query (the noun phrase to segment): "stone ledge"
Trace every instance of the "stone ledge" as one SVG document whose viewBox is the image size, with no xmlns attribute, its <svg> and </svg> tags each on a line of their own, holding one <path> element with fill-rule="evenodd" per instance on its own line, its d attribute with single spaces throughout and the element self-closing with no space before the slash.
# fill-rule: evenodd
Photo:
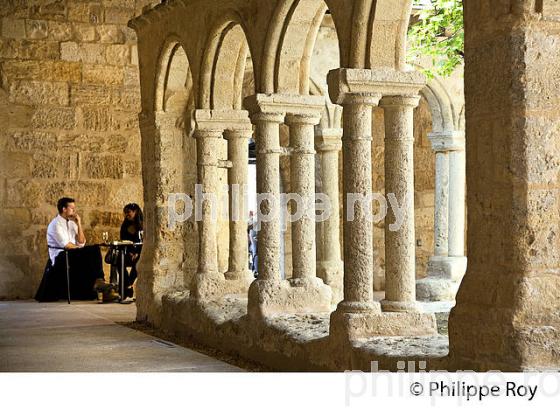
<svg viewBox="0 0 560 410">
<path fill-rule="evenodd" d="M 404 337 L 400 336 L 363 338 L 345 345 L 329 335 L 329 313 L 281 314 L 257 320 L 251 319 L 247 314 L 247 297 L 238 295 L 227 295 L 220 299 L 201 303 L 189 297 L 188 291 L 165 295 L 162 299 L 162 330 L 167 333 L 202 343 L 225 352 L 259 362 L 276 370 L 307 371 L 338 371 L 354 369 L 369 371 L 371 361 L 376 360 L 380 363 L 380 369 L 396 369 L 398 360 L 425 360 L 428 364 L 428 368 L 446 370 L 447 338 L 440 335 L 417 337 Z"/>
<path fill-rule="evenodd" d="M 448 337 L 440 335 L 433 336 L 409 337 L 396 336 L 392 337 L 374 337 L 353 342 L 352 360 L 356 367 L 363 371 L 398 371 L 441 370 L 447 368 L 447 358 L 449 351 L 449 344 Z M 402 368 L 402 364 L 406 364 L 405 369 Z"/>
<path fill-rule="evenodd" d="M 374 311 L 370 313 L 348 313 L 335 311 L 331 316 L 331 334 L 342 339 L 347 339 L 351 341 L 366 337 L 381 336 L 428 336 L 437 334 L 437 325 L 435 317 L 432 313 L 404 312 L 385 312 L 379 313 Z"/>
</svg>

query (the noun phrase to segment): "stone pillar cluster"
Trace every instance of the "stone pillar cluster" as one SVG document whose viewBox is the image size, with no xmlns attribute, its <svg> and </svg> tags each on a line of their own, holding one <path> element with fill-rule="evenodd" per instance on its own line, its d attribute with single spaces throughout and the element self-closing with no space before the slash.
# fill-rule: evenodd
<svg viewBox="0 0 560 410">
<path fill-rule="evenodd" d="M 252 113 L 252 120 L 255 125 L 255 135 L 257 158 L 257 192 L 259 196 L 260 211 L 263 216 L 259 222 L 260 228 L 258 233 L 259 273 L 258 279 L 253 282 L 249 290 L 248 313 L 256 318 L 276 313 L 305 312 L 330 312 L 332 296 L 331 289 L 317 275 L 316 263 L 315 212 L 315 167 L 314 126 L 319 123 L 324 100 L 320 97 L 275 94 L 271 95 L 259 94 L 247 98 L 246 103 Z M 279 127 L 284 122 L 290 129 L 290 157 L 292 193 L 299 198 L 297 207 L 292 210 L 300 216 L 292 222 L 293 269 L 292 278 L 288 280 L 282 280 L 280 274 L 281 229 L 280 212 L 286 211 L 281 208 L 279 159 L 284 150 L 280 145 Z"/>
<path fill-rule="evenodd" d="M 420 313 L 416 302 L 415 269 L 413 131 L 413 111 L 419 101 L 419 91 L 424 85 L 424 77 L 416 72 L 339 69 L 329 73 L 329 87 L 333 101 L 343 107 L 342 129 L 315 130 L 324 108 L 324 97 L 274 94 L 257 94 L 246 98 L 245 104 L 249 111 L 196 110 L 195 114 L 198 155 L 198 181 L 205 195 L 218 192 L 218 167 L 228 166 L 230 235 L 229 240 L 229 269 L 225 274 L 218 271 L 216 210 L 211 209 L 211 201 L 204 201 L 199 229 L 199 269 L 192 288 L 192 295 L 199 299 L 218 296 L 227 292 L 248 290 L 248 315 L 257 319 L 276 314 L 316 312 L 331 312 L 334 303 L 338 306 L 331 316 L 331 334 L 352 338 L 367 335 L 431 334 L 436 332 L 434 315 Z M 372 154 L 372 109 L 377 105 L 385 112 L 385 186 L 387 209 L 385 220 L 386 298 L 379 303 L 373 299 L 373 231 Z M 253 125 L 255 130 L 257 176 L 259 276 L 255 281 L 247 269 L 246 205 L 243 189 L 233 189 L 247 184 L 248 143 Z M 287 211 L 286 200 L 294 200 L 291 212 L 293 271 L 290 279 L 284 281 L 281 276 L 282 213 Z M 317 250 L 315 169 L 316 157 L 320 163 L 322 191 L 329 199 L 330 216 L 321 224 L 321 247 Z M 343 265 L 341 259 L 339 226 L 338 152 L 343 149 Z M 280 156 L 287 153 L 290 157 L 291 192 L 280 192 Z M 280 146 L 280 124 L 285 124 L 289 130 L 289 148 Z M 228 159 L 218 158 L 221 138 L 227 139 Z"/>
<path fill-rule="evenodd" d="M 330 96 L 332 101 L 343 106 L 343 145 L 344 243 L 344 297 L 331 316 L 330 329 L 332 336 L 340 335 L 350 339 L 374 335 L 434 334 L 436 330 L 434 315 L 420 313 L 416 303 L 415 290 L 414 176 L 413 155 L 413 110 L 419 102 L 419 92 L 426 82 L 419 72 L 402 72 L 385 69 L 370 70 L 356 69 L 339 69 L 330 71 L 328 78 Z M 379 303 L 373 301 L 372 179 L 371 154 L 372 126 L 372 107 L 379 105 L 384 110 L 385 126 L 385 194 L 388 206 L 385 219 L 386 285 L 386 298 Z"/>
<path fill-rule="evenodd" d="M 467 260 L 464 253 L 465 233 L 465 143 L 464 132 L 456 131 L 446 131 L 429 134 L 436 157 L 435 206 L 434 229 L 434 254 L 430 259 L 428 266 L 428 276 L 416 283 L 418 299 L 434 301 L 454 300 L 459 284 L 466 270 Z"/>
<path fill-rule="evenodd" d="M 195 299 L 200 300 L 221 296 L 225 293 L 247 291 L 253 275 L 248 268 L 247 237 L 247 206 L 244 193 L 246 188 L 248 169 L 248 140 L 252 133 L 252 127 L 247 112 L 240 110 L 195 110 L 196 129 L 194 135 L 197 141 L 197 183 L 201 189 L 200 218 L 198 222 L 199 237 L 198 270 L 191 286 L 191 294 Z M 223 188 L 219 186 L 218 167 L 228 167 L 229 203 L 229 266 L 225 274 L 218 270 L 218 241 L 217 234 L 218 218 L 221 212 L 220 195 Z M 228 149 L 228 159 L 219 158 L 220 142 L 224 137 L 227 141 Z"/>
</svg>

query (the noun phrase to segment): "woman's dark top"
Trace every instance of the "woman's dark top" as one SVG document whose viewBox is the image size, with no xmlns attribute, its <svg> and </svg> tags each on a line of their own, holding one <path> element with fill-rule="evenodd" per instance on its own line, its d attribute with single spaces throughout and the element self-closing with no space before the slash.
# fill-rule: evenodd
<svg viewBox="0 0 560 410">
<path fill-rule="evenodd" d="M 132 243 L 137 243 L 141 242 L 139 231 L 140 232 L 137 228 L 134 223 L 126 220 L 121 224 L 120 235 L 120 240 L 128 240 L 134 242 Z M 129 253 L 134 253 L 141 254 L 142 245 L 135 245 L 129 251 Z"/>
</svg>

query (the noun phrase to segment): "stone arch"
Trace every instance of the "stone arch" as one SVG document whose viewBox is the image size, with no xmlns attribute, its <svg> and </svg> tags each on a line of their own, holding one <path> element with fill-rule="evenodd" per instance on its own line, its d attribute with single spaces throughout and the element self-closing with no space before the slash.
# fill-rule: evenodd
<svg viewBox="0 0 560 410">
<path fill-rule="evenodd" d="M 356 56 L 351 64 L 364 64 L 362 68 L 389 67 L 401 71 L 406 71 L 406 56 L 407 34 L 413 2 L 409 0 L 364 0 L 360 3 L 365 5 L 362 19 L 365 23 L 366 11 L 370 8 L 367 33 L 360 35 L 360 48 L 355 50 Z M 360 30 L 359 23 L 352 25 L 353 30 Z M 358 23 L 360 14 L 354 16 L 354 21 Z"/>
<path fill-rule="evenodd" d="M 432 78 L 427 84 L 420 92 L 420 93 L 428 102 L 432 116 L 432 132 L 437 132 L 452 131 L 457 129 L 459 125 L 459 115 L 451 100 L 450 96 L 441 83 L 437 78 Z"/>
<path fill-rule="evenodd" d="M 165 41 L 159 58 L 154 102 L 155 120 L 155 135 L 154 154 L 157 185 L 157 189 L 154 193 L 155 199 L 156 218 L 160 219 L 160 226 L 167 225 L 168 221 L 163 219 L 167 213 L 169 193 L 193 193 L 196 180 L 196 141 L 191 137 L 193 129 L 192 118 L 195 102 L 195 86 L 189 58 L 186 49 L 177 36 L 171 35 Z M 155 262 L 159 265 L 154 271 L 154 286 L 159 294 L 174 289 L 186 287 L 193 272 L 186 272 L 196 259 L 196 247 L 191 244 L 197 240 L 192 232 L 195 228 L 191 222 L 181 223 L 173 230 L 156 232 Z"/>
<path fill-rule="evenodd" d="M 192 234 L 192 225 L 183 225 L 172 231 L 167 229 L 168 223 L 168 194 L 189 192 L 186 182 L 193 172 L 182 153 L 194 152 L 194 139 L 188 138 L 190 127 L 190 109 L 193 105 L 195 91 L 188 57 L 179 36 L 171 34 L 162 41 L 152 67 L 155 87 L 151 91 L 150 97 L 140 118 L 140 125 L 142 137 L 142 153 L 144 189 L 145 224 L 144 229 L 146 233 L 142 255 L 138 268 L 141 273 L 138 279 L 138 316 L 157 324 L 162 320 L 162 297 L 171 292 L 184 288 L 189 279 L 188 268 L 196 258 L 196 246 L 188 245 L 196 241 L 196 236 Z"/>
<path fill-rule="evenodd" d="M 325 13 L 331 14 L 337 35 L 340 54 L 340 67 L 359 68 L 387 67 L 399 70 L 405 70 L 406 42 L 406 35 L 412 3 L 410 0 L 361 0 L 350 4 L 343 0 L 285 0 L 277 4 L 265 42 L 265 54 L 263 58 L 259 91 L 264 93 L 309 94 L 309 77 L 310 57 L 315 44 L 317 34 Z"/>
<path fill-rule="evenodd" d="M 320 25 L 327 9 L 327 5 L 324 0 L 311 0 L 307 1 L 295 0 L 289 0 L 278 3 L 266 36 L 265 47 L 266 52 L 263 60 L 261 76 L 262 80 L 260 92 L 273 93 L 309 94 L 309 70 L 311 55 Z M 294 76 L 294 70 L 298 73 Z"/>
<path fill-rule="evenodd" d="M 200 91 L 199 107 L 203 109 L 231 109 L 238 110 L 242 108 L 243 94 L 243 85 L 245 74 L 249 68 L 255 77 L 258 73 L 246 66 L 252 63 L 251 54 L 245 27 L 238 13 L 231 11 L 224 14 L 220 19 L 214 30 L 211 31 L 207 42 L 203 59 L 200 80 Z"/>
<path fill-rule="evenodd" d="M 158 60 L 158 69 L 156 75 L 156 82 L 153 112 L 168 112 L 170 107 L 168 101 L 171 95 L 165 93 L 171 90 L 178 91 L 182 82 L 187 90 L 188 97 L 182 102 L 186 104 L 189 99 L 194 99 L 194 85 L 188 57 L 186 53 L 186 49 L 182 44 L 178 36 L 174 34 L 170 34 L 164 42 Z M 177 76 L 173 76 L 174 72 L 182 74 L 184 81 L 181 81 Z M 181 63 L 185 69 L 181 71 Z"/>
</svg>

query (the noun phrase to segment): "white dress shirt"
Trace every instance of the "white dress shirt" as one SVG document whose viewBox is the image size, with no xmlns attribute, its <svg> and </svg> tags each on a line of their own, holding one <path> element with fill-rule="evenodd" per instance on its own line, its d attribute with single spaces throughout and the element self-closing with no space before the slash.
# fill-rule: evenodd
<svg viewBox="0 0 560 410">
<path fill-rule="evenodd" d="M 77 243 L 78 229 L 77 224 L 73 221 L 67 220 L 60 215 L 57 215 L 49 224 L 47 230 L 47 243 L 49 247 L 49 256 L 53 265 L 54 265 L 56 256 L 63 250 L 61 249 L 52 249 L 51 247 L 63 248 L 69 243 L 82 247 L 85 243 Z"/>
</svg>

